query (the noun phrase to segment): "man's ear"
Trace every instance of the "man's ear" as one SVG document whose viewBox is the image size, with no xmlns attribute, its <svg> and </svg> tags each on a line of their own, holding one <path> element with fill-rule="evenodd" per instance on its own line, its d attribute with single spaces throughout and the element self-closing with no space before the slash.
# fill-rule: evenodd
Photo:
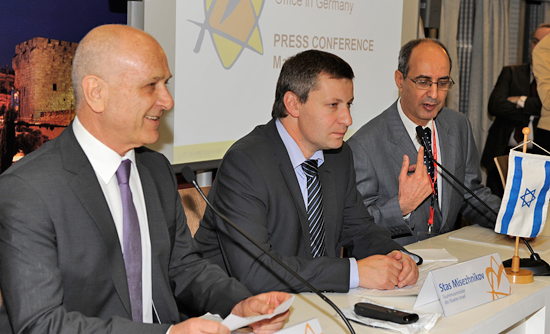
<svg viewBox="0 0 550 334">
<path fill-rule="evenodd" d="M 99 113 L 103 112 L 105 109 L 108 94 L 106 82 L 99 77 L 94 75 L 90 75 L 85 77 L 82 81 L 82 86 L 84 98 L 87 104 L 93 112 Z"/>
<path fill-rule="evenodd" d="M 396 86 L 398 87 L 400 93 L 404 92 L 403 91 L 403 82 L 405 78 L 402 72 L 398 70 L 396 70 L 395 73 L 394 77 L 395 77 Z"/>
<path fill-rule="evenodd" d="M 284 96 L 284 104 L 289 115 L 295 118 L 299 117 L 299 108 L 300 102 L 298 96 L 294 93 L 290 91 L 287 91 Z"/>
</svg>

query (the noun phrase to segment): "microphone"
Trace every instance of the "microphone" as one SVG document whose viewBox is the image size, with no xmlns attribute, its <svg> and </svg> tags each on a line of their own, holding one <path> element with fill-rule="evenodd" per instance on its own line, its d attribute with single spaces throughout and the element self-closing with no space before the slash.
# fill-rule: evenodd
<svg viewBox="0 0 550 334">
<path fill-rule="evenodd" d="M 522 269 L 526 269 L 530 271 L 535 275 L 542 276 L 550 276 L 550 266 L 540 257 L 538 253 L 535 253 L 525 238 L 520 237 L 529 250 L 531 254 L 530 258 L 524 258 L 520 259 L 520 266 Z M 424 140 L 425 131 L 421 126 L 417 126 L 416 131 L 417 135 L 421 141 L 422 145 L 427 153 L 429 161 L 436 163 L 446 174 L 452 177 L 454 181 L 471 194 L 477 201 L 483 205 L 492 213 L 498 217 L 498 213 L 492 209 L 489 205 L 475 194 L 451 173 L 434 159 L 430 147 L 427 146 Z M 504 260 L 502 264 L 506 267 L 511 267 L 512 259 Z"/>
<path fill-rule="evenodd" d="M 291 274 L 333 308 L 343 320 L 351 334 L 356 334 L 350 323 L 339 308 L 327 297 L 312 285 L 273 254 L 272 253 L 224 215 L 217 210 L 209 201 L 196 182 L 196 175 L 188 165 L 184 165 L 180 171 L 187 182 L 192 184 L 200 194 L 208 206 L 220 217 L 243 236 L 255 245 Z"/>
<path fill-rule="evenodd" d="M 434 159 L 431 152 L 431 148 L 426 144 L 424 140 L 425 131 L 421 126 L 417 126 L 416 131 L 417 135 L 421 141 L 422 145 L 424 148 L 430 162 L 434 162 L 448 175 L 458 184 L 464 189 L 472 195 L 477 201 L 483 205 L 492 213 L 496 216 L 499 214 L 493 209 L 484 201 L 480 198 L 462 182 L 444 167 Z"/>
</svg>

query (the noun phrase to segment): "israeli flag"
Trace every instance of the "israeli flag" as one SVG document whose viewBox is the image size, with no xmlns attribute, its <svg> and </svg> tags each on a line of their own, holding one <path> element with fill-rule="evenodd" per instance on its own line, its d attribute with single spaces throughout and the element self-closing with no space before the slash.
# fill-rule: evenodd
<svg viewBox="0 0 550 334">
<path fill-rule="evenodd" d="M 509 165 L 505 191 L 497 219 L 495 228 L 495 232 L 514 236 L 525 237 L 535 237 L 539 235 L 543 229 L 545 224 L 548 208 L 550 181 L 550 157 L 546 156 L 524 153 L 511 150 L 509 157 Z"/>
</svg>

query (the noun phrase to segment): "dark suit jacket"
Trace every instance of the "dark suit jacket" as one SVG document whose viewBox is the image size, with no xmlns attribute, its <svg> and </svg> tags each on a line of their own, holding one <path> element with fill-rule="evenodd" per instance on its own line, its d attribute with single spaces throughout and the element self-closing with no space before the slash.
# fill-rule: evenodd
<svg viewBox="0 0 550 334">
<path fill-rule="evenodd" d="M 189 316 L 209 311 L 226 315 L 236 303 L 251 295 L 241 284 L 229 278 L 217 267 L 200 258 L 193 245 L 170 164 L 162 155 L 146 149 L 136 149 L 136 159 L 145 198 L 152 251 L 152 279 L 153 301 L 162 324 L 144 324 L 131 322 L 130 302 L 122 253 L 116 229 L 96 175 L 69 126 L 60 136 L 18 162 L 0 177 L 0 286 L 14 332 L 37 333 L 165 333 L 170 324 L 183 320 L 178 312 L 178 307 Z M 9 333 L 9 328 L 0 328 L 0 333 Z"/>
<path fill-rule="evenodd" d="M 488 109 L 489 114 L 495 117 L 494 121 L 489 130 L 481 161 L 482 165 L 489 171 L 496 168 L 493 158 L 497 156 L 506 155 L 510 152 L 508 144 L 511 136 L 517 126 L 528 127 L 530 115 L 540 116 L 542 106 L 541 101 L 538 97 L 530 97 L 530 64 L 523 64 L 514 66 L 507 66 L 503 68 L 495 86 L 489 98 Z M 511 96 L 527 96 L 525 103 L 524 108 L 517 108 L 515 104 L 506 99 Z"/>
<path fill-rule="evenodd" d="M 403 245 L 409 244 L 426 237 L 429 215 L 430 197 L 411 213 L 408 224 L 403 218 L 398 200 L 399 183 L 398 179 L 404 155 L 408 155 L 411 165 L 416 164 L 417 151 L 398 113 L 397 102 L 358 130 L 347 142 L 353 151 L 358 188 L 369 211 L 374 217 L 376 223 L 386 228 L 397 242 Z M 435 119 L 441 151 L 441 164 L 498 212 L 501 199 L 491 194 L 490 190 L 482 185 L 479 164 L 479 155 L 472 136 L 470 123 L 464 115 L 444 107 Z M 437 180 L 441 183 L 441 212 L 437 206 L 431 236 L 445 233 L 454 229 L 458 214 L 461 213 L 473 222 L 493 229 L 496 217 L 444 173 Z"/>
<path fill-rule="evenodd" d="M 267 125 L 258 126 L 249 134 L 235 143 L 226 153 L 208 197 L 220 211 L 284 261 L 318 289 L 342 292 L 349 291 L 349 258 L 339 258 L 341 247 L 346 247 L 352 255 L 359 259 L 375 254 L 385 254 L 402 247 L 391 240 L 387 232 L 377 226 L 363 204 L 355 186 L 355 178 L 351 153 L 347 144 L 338 150 L 324 151 L 325 162 L 319 169 L 319 176 L 322 184 L 326 238 L 327 257 L 312 259 L 308 223 L 303 197 L 287 151 L 276 129 L 275 121 L 271 120 Z M 302 284 L 272 260 L 207 209 L 195 238 L 207 257 L 211 258 L 255 293 L 273 290 L 308 291 Z"/>
</svg>

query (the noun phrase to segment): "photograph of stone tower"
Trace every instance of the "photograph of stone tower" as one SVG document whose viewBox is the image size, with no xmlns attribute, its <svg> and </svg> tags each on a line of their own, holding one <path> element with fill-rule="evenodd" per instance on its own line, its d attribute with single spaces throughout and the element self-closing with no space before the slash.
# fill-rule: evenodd
<svg viewBox="0 0 550 334">
<path fill-rule="evenodd" d="M 15 88 L 19 93 L 19 120 L 31 123 L 39 122 L 67 126 L 72 118 L 71 116 L 74 112 L 74 97 L 71 77 L 72 61 L 78 44 L 76 43 L 40 37 L 35 37 L 16 46 L 12 64 L 15 72 Z"/>
<path fill-rule="evenodd" d="M 105 0 L 91 2 L 84 0 L 58 0 L 54 1 L 23 0 L 3 2 L 0 19 L 3 24 L 0 36 L 0 65 L 0 83 L 0 174 L 24 156 L 60 134 L 75 117 L 75 104 L 71 76 L 73 58 L 79 42 L 89 30 L 96 26 L 107 23 L 127 24 L 127 16 L 125 12 L 126 2 Z M 112 3 L 119 6 L 114 8 Z"/>
</svg>

